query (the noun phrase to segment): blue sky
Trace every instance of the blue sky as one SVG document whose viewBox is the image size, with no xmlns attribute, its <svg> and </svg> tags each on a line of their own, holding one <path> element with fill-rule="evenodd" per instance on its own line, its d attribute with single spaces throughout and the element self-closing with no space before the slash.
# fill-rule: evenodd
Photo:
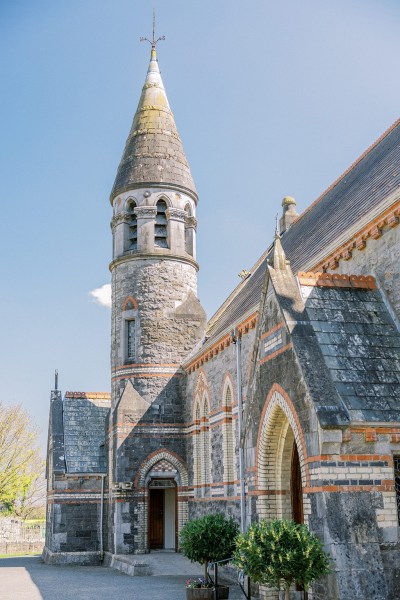
<svg viewBox="0 0 400 600">
<path fill-rule="evenodd" d="M 198 230 L 199 296 L 210 317 L 239 280 L 237 275 L 243 267 L 249 269 L 271 240 L 282 197 L 287 194 L 296 197 L 301 212 L 399 116 L 400 79 L 398 75 L 400 4 L 395 0 L 287 0 L 283 3 L 270 0 L 203 0 L 197 3 L 180 0 L 34 0 L 2 0 L 0 7 L 0 69 L 3 89 L 0 98 L 0 169 L 2 197 L 1 244 L 3 292 L 0 296 L 1 320 L 1 401 L 22 403 L 33 414 L 45 434 L 54 369 L 59 368 L 61 389 L 101 391 L 109 389 L 110 310 L 96 303 L 89 292 L 108 283 L 111 246 L 109 195 L 147 69 L 150 46 L 138 43 L 141 35 L 151 36 L 152 7 L 156 8 L 159 32 L 168 38 L 159 45 L 158 57 L 166 89 L 199 192 Z"/>
</svg>

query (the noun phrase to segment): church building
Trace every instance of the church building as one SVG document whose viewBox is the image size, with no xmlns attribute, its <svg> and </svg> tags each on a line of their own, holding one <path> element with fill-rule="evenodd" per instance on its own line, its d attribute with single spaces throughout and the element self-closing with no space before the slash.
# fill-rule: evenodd
<svg viewBox="0 0 400 600">
<path fill-rule="evenodd" d="M 400 503 L 400 148 L 400 119 L 312 204 L 299 216 L 294 198 L 285 197 L 275 238 L 249 272 L 241 272 L 241 282 L 209 321 L 197 297 L 196 218 L 198 195 L 163 84 L 153 43 L 146 79 L 111 193 L 113 249 L 112 262 L 111 393 L 51 391 L 47 465 L 47 527 L 44 560 L 49 563 L 110 564 L 123 555 L 142 555 L 155 550 L 179 550 L 179 530 L 187 520 L 215 511 L 234 516 L 244 529 L 260 518 L 288 518 L 307 525 L 322 541 L 332 560 L 332 572 L 312 589 L 326 600 L 394 600 L 400 597 L 399 507 Z M 277 599 L 276 591 L 260 589 L 260 598 Z"/>
</svg>

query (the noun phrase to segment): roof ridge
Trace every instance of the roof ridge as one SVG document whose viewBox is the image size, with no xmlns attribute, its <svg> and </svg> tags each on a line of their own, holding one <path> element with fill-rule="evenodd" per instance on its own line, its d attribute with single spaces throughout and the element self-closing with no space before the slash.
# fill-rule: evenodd
<svg viewBox="0 0 400 600">
<path fill-rule="evenodd" d="M 292 225 L 293 227 L 307 214 L 311 211 L 316 204 L 317 204 L 331 191 L 369 154 L 378 144 L 382 142 L 384 138 L 388 136 L 400 123 L 400 117 L 374 142 L 369 146 L 367 148 L 350 166 L 323 192 L 303 211 Z"/>
</svg>

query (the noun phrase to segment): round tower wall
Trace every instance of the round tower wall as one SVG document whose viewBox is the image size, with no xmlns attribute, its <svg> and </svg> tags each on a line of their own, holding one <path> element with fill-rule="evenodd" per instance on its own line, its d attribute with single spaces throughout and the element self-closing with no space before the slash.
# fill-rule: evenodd
<svg viewBox="0 0 400 600">
<path fill-rule="evenodd" d="M 174 310 L 187 299 L 189 291 L 196 295 L 197 289 L 196 268 L 190 264 L 178 261 L 139 259 L 125 262 L 116 266 L 112 273 L 112 367 L 122 365 L 127 361 L 122 342 L 123 334 L 122 330 L 125 312 L 130 312 L 125 302 L 131 297 L 137 304 L 137 324 L 135 362 L 162 362 L 166 363 L 181 362 L 192 347 L 193 338 L 191 334 L 192 324 L 190 320 L 185 324 L 182 317 L 174 318 Z"/>
</svg>

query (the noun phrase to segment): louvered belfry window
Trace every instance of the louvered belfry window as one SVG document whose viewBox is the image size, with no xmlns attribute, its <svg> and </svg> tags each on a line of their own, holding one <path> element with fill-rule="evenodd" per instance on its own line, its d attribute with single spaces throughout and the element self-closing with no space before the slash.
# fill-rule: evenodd
<svg viewBox="0 0 400 600">
<path fill-rule="evenodd" d="M 136 205 L 133 201 L 129 206 L 128 212 L 129 214 L 129 233 L 128 237 L 129 239 L 128 250 L 137 250 L 137 218 L 134 212 Z"/>
<path fill-rule="evenodd" d="M 167 237 L 167 219 L 166 215 L 167 205 L 162 199 L 156 204 L 157 210 L 155 226 L 155 246 L 162 248 L 168 248 Z"/>
<path fill-rule="evenodd" d="M 126 336 L 127 342 L 126 346 L 127 350 L 127 359 L 135 359 L 135 319 L 131 319 L 126 322 Z"/>
</svg>

